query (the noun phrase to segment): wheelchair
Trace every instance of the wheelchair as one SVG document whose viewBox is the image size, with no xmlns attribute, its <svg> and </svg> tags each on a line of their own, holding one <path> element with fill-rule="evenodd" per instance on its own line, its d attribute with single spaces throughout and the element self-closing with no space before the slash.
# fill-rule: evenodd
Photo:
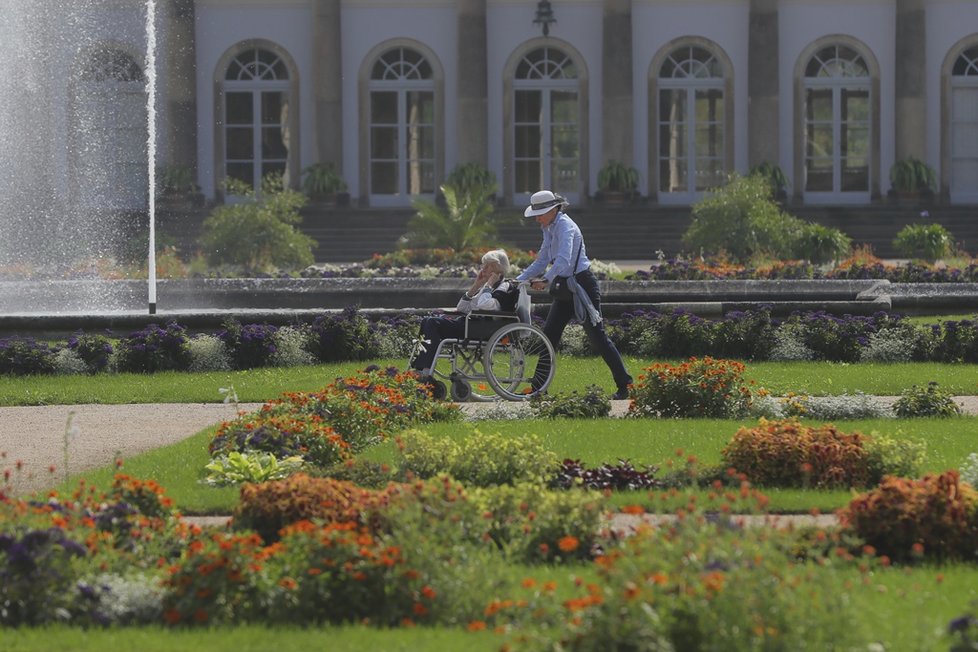
<svg viewBox="0 0 978 652">
<path fill-rule="evenodd" d="M 532 324 L 530 300 L 526 283 L 520 283 L 516 313 L 474 311 L 465 315 L 464 334 L 462 338 L 447 338 L 439 342 L 431 368 L 422 372 L 432 377 L 434 398 L 443 399 L 450 394 L 452 400 L 457 402 L 476 401 L 524 401 L 547 390 L 556 373 L 556 358 L 553 346 L 540 328 Z"/>
</svg>

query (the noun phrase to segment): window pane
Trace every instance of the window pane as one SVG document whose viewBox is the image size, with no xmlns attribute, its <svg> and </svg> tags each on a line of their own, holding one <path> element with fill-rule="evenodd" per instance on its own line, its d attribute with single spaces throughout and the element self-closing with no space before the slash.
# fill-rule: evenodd
<svg viewBox="0 0 978 652">
<path fill-rule="evenodd" d="M 843 141 L 840 145 L 840 155 L 851 159 L 857 157 L 867 158 L 869 154 L 869 128 L 862 126 L 843 126 Z"/>
<path fill-rule="evenodd" d="M 851 89 L 841 89 L 841 108 L 842 114 L 841 119 L 844 121 L 869 121 L 869 91 L 864 89 L 855 90 Z"/>
<path fill-rule="evenodd" d="M 537 125 L 531 125 L 529 126 L 517 126 L 515 129 L 515 156 L 518 158 L 539 158 L 542 154 L 542 129 Z"/>
<path fill-rule="evenodd" d="M 371 92 L 371 122 L 374 124 L 397 124 L 397 92 Z"/>
<path fill-rule="evenodd" d="M 426 194 L 433 193 L 435 188 L 434 177 L 434 164 L 429 161 L 413 161 L 408 163 L 406 176 L 408 183 L 407 192 L 410 194 Z"/>
<path fill-rule="evenodd" d="M 253 130 L 250 128 L 230 127 L 225 130 L 226 140 L 226 159 L 251 160 L 254 155 Z"/>
<path fill-rule="evenodd" d="M 725 180 L 724 167 L 721 159 L 714 158 L 698 159 L 696 161 L 696 168 L 695 189 L 698 191 L 706 191 L 721 186 Z"/>
<path fill-rule="evenodd" d="M 408 124 L 419 123 L 433 124 L 434 120 L 434 102 L 433 93 L 427 92 L 408 92 L 406 95 L 406 120 Z"/>
<path fill-rule="evenodd" d="M 814 125 L 807 125 L 806 144 L 806 155 L 810 157 L 830 157 L 834 154 L 833 137 L 833 129 L 831 124 L 827 125 L 818 124 Z"/>
<path fill-rule="evenodd" d="M 973 159 L 969 160 L 960 160 L 954 161 L 952 165 L 951 184 L 952 189 L 958 191 L 973 191 L 978 190 L 978 159 Z"/>
<path fill-rule="evenodd" d="M 409 158 L 424 158 L 433 159 L 435 155 L 434 130 L 432 127 L 415 127 L 407 129 L 408 153 Z"/>
<path fill-rule="evenodd" d="M 711 122 L 722 121 L 724 116 L 723 101 L 723 91 L 718 89 L 707 89 L 695 91 L 695 117 L 697 122 Z"/>
<path fill-rule="evenodd" d="M 225 121 L 227 125 L 245 124 L 251 125 L 253 122 L 253 112 L 252 93 L 248 92 L 227 92 L 226 97 Z"/>
<path fill-rule="evenodd" d="M 371 159 L 393 159 L 398 157 L 397 132 L 397 127 L 375 127 L 371 128 L 370 132 L 371 136 Z"/>
<path fill-rule="evenodd" d="M 578 173 L 576 160 L 572 161 L 562 160 L 555 160 L 551 168 L 552 180 L 550 185 L 555 192 L 562 193 L 572 193 L 577 191 L 578 187 Z"/>
<path fill-rule="evenodd" d="M 397 194 L 397 162 L 373 162 L 371 165 L 371 193 L 376 194 Z"/>
<path fill-rule="evenodd" d="M 530 193 L 535 192 L 542 187 L 542 171 L 540 161 L 516 161 L 514 179 L 516 193 Z"/>
<path fill-rule="evenodd" d="M 561 158 L 575 158 L 579 155 L 578 142 L 578 134 L 576 125 L 568 125 L 564 126 L 558 125 L 553 127 L 551 132 L 552 136 L 552 155 Z"/>
<path fill-rule="evenodd" d="M 265 161 L 262 165 L 262 178 L 270 176 L 285 176 L 286 168 L 286 163 L 283 161 Z"/>
<path fill-rule="evenodd" d="M 864 159 L 843 159 L 843 166 L 841 172 L 841 191 L 864 191 L 868 190 L 869 184 L 869 175 L 868 166 Z"/>
<path fill-rule="evenodd" d="M 282 130 L 278 126 L 269 128 L 268 127 L 261 129 L 262 135 L 262 143 L 261 154 L 263 159 L 285 159 L 287 156 L 287 149 L 282 137 Z"/>
<path fill-rule="evenodd" d="M 659 117 L 660 122 L 681 122 L 686 120 L 686 99 L 687 91 L 683 89 L 660 90 Z"/>
<path fill-rule="evenodd" d="M 832 89 L 806 89 L 806 118 L 810 121 L 830 121 L 833 119 L 832 98 Z"/>
<path fill-rule="evenodd" d="M 660 126 L 659 137 L 659 149 L 660 156 L 672 158 L 679 157 L 685 157 L 687 154 L 687 131 L 685 125 L 681 124 L 665 124 Z"/>
<path fill-rule="evenodd" d="M 261 120 L 263 124 L 281 124 L 284 120 L 286 116 L 286 105 L 284 101 L 284 93 L 280 92 L 261 92 Z"/>
<path fill-rule="evenodd" d="M 805 189 L 808 191 L 833 191 L 833 163 L 831 158 L 806 159 L 806 184 Z"/>
<path fill-rule="evenodd" d="M 952 91 L 952 116 L 956 119 L 978 119 L 978 88 L 954 88 Z"/>
<path fill-rule="evenodd" d="M 577 123 L 577 92 L 572 92 L 555 91 L 551 93 L 551 120 L 556 123 L 560 122 L 565 123 Z"/>
<path fill-rule="evenodd" d="M 723 131 L 721 126 L 717 125 L 709 125 L 701 126 L 697 125 L 695 132 L 695 154 L 698 160 L 701 157 L 720 157 L 723 153 Z"/>
<path fill-rule="evenodd" d="M 542 93 L 539 91 L 516 91 L 515 96 L 515 121 L 518 123 L 539 123 L 542 119 Z"/>
<path fill-rule="evenodd" d="M 254 166 L 250 163 L 228 163 L 226 167 L 226 177 L 241 181 L 253 187 L 254 181 Z"/>
<path fill-rule="evenodd" d="M 687 162 L 683 159 L 668 159 L 660 161 L 660 189 L 664 192 L 687 192 Z"/>
</svg>

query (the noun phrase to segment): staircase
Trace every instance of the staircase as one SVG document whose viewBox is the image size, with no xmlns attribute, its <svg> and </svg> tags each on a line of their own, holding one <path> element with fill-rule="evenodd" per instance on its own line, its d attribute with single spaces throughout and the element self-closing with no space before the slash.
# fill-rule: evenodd
<svg viewBox="0 0 978 652">
<path fill-rule="evenodd" d="M 641 205 L 612 206 L 593 204 L 585 206 L 573 206 L 567 211 L 583 230 L 589 256 L 604 261 L 622 260 L 653 261 L 659 249 L 669 258 L 684 250 L 681 239 L 691 220 L 689 208 Z M 869 244 L 876 255 L 886 259 L 900 256 L 892 247 L 892 240 L 903 226 L 914 223 L 940 223 L 951 232 L 959 246 L 974 254 L 978 249 L 978 207 L 928 207 L 929 217 L 921 217 L 922 208 L 882 205 L 831 207 L 786 207 L 788 212 L 803 219 L 840 229 L 852 238 L 854 244 Z M 366 260 L 376 253 L 385 253 L 397 248 L 398 238 L 406 232 L 413 209 L 312 208 L 306 207 L 301 229 L 318 242 L 313 254 L 317 262 L 347 263 Z M 521 220 L 522 207 L 500 208 L 508 218 L 498 229 L 500 246 L 525 250 L 538 248 L 541 240 L 540 230 L 535 222 Z"/>
</svg>

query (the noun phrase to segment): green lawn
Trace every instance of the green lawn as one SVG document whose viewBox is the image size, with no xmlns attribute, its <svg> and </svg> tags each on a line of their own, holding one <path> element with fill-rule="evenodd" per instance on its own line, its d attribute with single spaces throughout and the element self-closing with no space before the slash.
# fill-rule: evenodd
<svg viewBox="0 0 978 652">
<path fill-rule="evenodd" d="M 219 402 L 224 398 L 219 389 L 232 387 L 241 402 L 263 402 L 286 392 L 316 390 L 331 382 L 338 376 L 346 375 L 366 366 L 365 361 L 286 368 L 264 368 L 240 371 L 199 373 L 169 372 L 153 374 L 102 374 L 94 376 L 62 376 L 0 377 L 0 406 L 98 403 L 113 404 L 164 402 L 184 403 Z M 914 384 L 923 385 L 932 380 L 939 382 L 942 389 L 956 395 L 978 395 L 978 365 L 933 363 L 857 364 L 821 362 L 748 362 L 745 375 L 759 386 L 779 395 L 789 392 L 813 395 L 834 395 L 858 392 L 880 395 L 897 395 Z M 614 386 L 610 373 L 600 358 L 561 356 L 551 392 L 568 392 L 596 384 L 610 391 Z M 635 378 L 656 361 L 626 357 L 625 363 Z M 405 368 L 404 360 L 382 360 L 375 363 Z"/>
</svg>

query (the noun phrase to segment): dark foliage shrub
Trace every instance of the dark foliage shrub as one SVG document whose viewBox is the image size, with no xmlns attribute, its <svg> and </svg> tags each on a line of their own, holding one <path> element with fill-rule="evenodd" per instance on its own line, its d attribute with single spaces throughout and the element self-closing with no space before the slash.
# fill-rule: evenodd
<svg viewBox="0 0 978 652">
<path fill-rule="evenodd" d="M 0 374 L 6 374 L 22 376 L 33 374 L 51 373 L 54 369 L 54 351 L 45 343 L 37 341 L 34 337 L 14 336 L 0 339 Z"/>
<path fill-rule="evenodd" d="M 912 417 L 948 417 L 960 415 L 962 411 L 950 394 L 945 390 L 940 389 L 937 382 L 931 380 L 926 388 L 915 385 L 909 389 L 904 391 L 894 404 L 893 409 L 897 416 L 901 418 Z"/>
<path fill-rule="evenodd" d="M 190 358 L 186 328 L 173 321 L 169 321 L 163 329 L 157 323 L 151 323 L 141 330 L 134 332 L 120 340 L 116 357 L 116 366 L 119 371 L 148 373 L 171 370 L 184 370 L 189 366 Z"/>
<path fill-rule="evenodd" d="M 818 426 L 803 425 L 796 419 L 769 421 L 762 418 L 756 427 L 739 429 L 722 452 L 723 463 L 746 475 L 750 481 L 760 486 L 779 487 L 866 487 L 870 478 L 869 455 L 865 446 L 865 437 L 859 432 L 844 433 L 831 424 Z"/>
<path fill-rule="evenodd" d="M 380 513 L 401 491 L 394 485 L 378 491 L 359 487 L 350 482 L 327 478 L 316 478 L 300 473 L 282 480 L 253 484 L 242 485 L 239 504 L 233 512 L 235 529 L 256 531 L 267 542 L 276 541 L 281 528 L 302 520 L 315 520 L 327 523 L 354 523 L 370 526 L 375 529 L 380 526 Z"/>
<path fill-rule="evenodd" d="M 316 359 L 323 362 L 354 360 L 365 360 L 378 356 L 380 345 L 376 327 L 354 307 L 348 307 L 338 315 L 323 315 L 316 318 L 309 328 L 310 335 L 309 349 Z"/>
<path fill-rule="evenodd" d="M 619 460 L 617 465 L 606 464 L 589 469 L 578 460 L 565 459 L 550 484 L 551 487 L 566 489 L 581 487 L 589 489 L 612 490 L 658 489 L 665 487 L 664 483 L 654 477 L 659 468 L 652 466 L 637 470 L 628 460 Z"/>
<path fill-rule="evenodd" d="M 869 344 L 870 336 L 883 328 L 893 327 L 900 321 L 899 317 L 892 317 L 882 311 L 870 316 L 855 316 L 846 314 L 840 317 L 823 311 L 810 311 L 802 313 L 794 313 L 784 322 L 797 325 L 800 329 L 805 345 L 814 352 L 816 359 L 846 362 L 855 362 L 859 360 L 861 350 Z"/>
<path fill-rule="evenodd" d="M 978 362 L 978 322 L 971 320 L 962 320 L 958 321 L 948 320 L 931 326 L 931 330 L 934 337 L 933 359 L 942 362 L 962 362 L 973 363 Z"/>
<path fill-rule="evenodd" d="M 569 393 L 540 394 L 533 397 L 529 404 L 532 411 L 538 416 L 544 418 L 594 418 L 605 417 L 610 414 L 611 404 L 608 394 L 601 388 L 595 385 L 589 385 L 582 394 L 576 391 Z"/>
<path fill-rule="evenodd" d="M 91 373 L 97 373 L 106 370 L 114 349 L 107 336 L 96 334 L 86 334 L 80 331 L 68 338 L 67 348 L 73 351 L 84 361 Z"/>
<path fill-rule="evenodd" d="M 839 514 L 841 527 L 851 530 L 880 553 L 899 561 L 915 559 L 925 555 L 929 558 L 974 560 L 978 554 L 975 543 L 978 538 L 978 493 L 969 485 L 960 482 L 959 473 L 954 469 L 943 473 L 926 475 L 918 480 L 888 476 L 874 489 L 855 498 Z"/>
<path fill-rule="evenodd" d="M 233 366 L 237 369 L 246 369 L 266 366 L 276 351 L 275 341 L 274 337 L 279 328 L 269 324 L 242 324 L 234 318 L 229 318 L 222 323 L 223 330 L 218 333 L 218 337 L 226 344 L 231 356 Z"/>
<path fill-rule="evenodd" d="M 36 625 L 55 620 L 59 612 L 66 615 L 76 610 L 76 596 L 73 591 L 76 575 L 72 567 L 73 559 L 87 556 L 86 547 L 68 538 L 63 528 L 31 529 L 21 528 L 14 523 L 5 528 L 0 535 L 0 626 Z"/>
</svg>

